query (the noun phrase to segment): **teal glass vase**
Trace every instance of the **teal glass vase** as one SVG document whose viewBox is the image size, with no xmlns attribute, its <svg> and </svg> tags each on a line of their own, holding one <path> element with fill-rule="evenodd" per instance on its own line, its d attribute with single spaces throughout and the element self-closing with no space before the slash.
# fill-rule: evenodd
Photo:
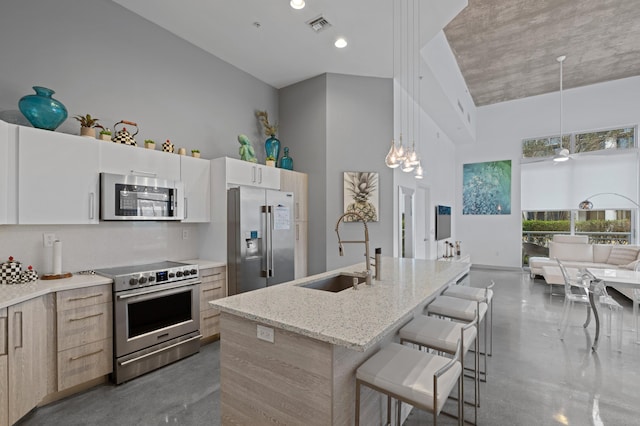
<svg viewBox="0 0 640 426">
<path fill-rule="evenodd" d="M 284 155 L 280 162 L 280 168 L 289 170 L 293 170 L 293 160 L 289 155 L 289 148 L 285 146 L 284 151 Z"/>
<path fill-rule="evenodd" d="M 265 142 L 265 149 L 267 157 L 272 157 L 275 159 L 275 163 L 278 164 L 278 160 L 280 152 L 280 141 L 272 135 Z"/>
<path fill-rule="evenodd" d="M 21 112 L 34 127 L 49 130 L 54 130 L 65 121 L 68 115 L 66 107 L 59 101 L 51 97 L 55 93 L 53 90 L 39 86 L 32 86 L 37 94 L 26 95 L 20 99 L 18 105 Z"/>
</svg>

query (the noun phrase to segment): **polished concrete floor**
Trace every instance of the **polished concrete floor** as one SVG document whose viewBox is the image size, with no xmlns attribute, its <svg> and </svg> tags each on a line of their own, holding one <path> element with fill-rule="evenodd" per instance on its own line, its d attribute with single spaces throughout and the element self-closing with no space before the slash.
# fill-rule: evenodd
<svg viewBox="0 0 640 426">
<path fill-rule="evenodd" d="M 622 353 L 617 351 L 611 339 L 603 336 L 597 353 L 590 351 L 595 329 L 593 323 L 585 330 L 581 326 L 585 317 L 584 307 L 575 308 L 564 343 L 558 339 L 557 325 L 563 302 L 563 297 L 550 296 L 549 288 L 541 279 L 531 280 L 526 273 L 507 271 L 473 269 L 471 273 L 472 286 L 481 286 L 492 279 L 496 281 L 494 304 L 494 354 L 489 360 L 488 382 L 481 385 L 481 406 L 478 412 L 478 424 L 487 426 L 518 425 L 614 425 L 640 425 L 640 345 L 636 345 L 630 302 L 620 295 L 625 311 Z M 36 410 L 22 421 L 22 425 L 219 425 L 219 342 L 202 347 L 199 354 L 119 386 L 105 385 Z M 432 424 L 430 414 L 414 411 L 404 425 Z M 438 424 L 455 424 L 455 420 L 440 416 Z M 450 402 L 446 409 L 456 408 Z M 467 418 L 472 412 L 467 407 Z"/>
</svg>

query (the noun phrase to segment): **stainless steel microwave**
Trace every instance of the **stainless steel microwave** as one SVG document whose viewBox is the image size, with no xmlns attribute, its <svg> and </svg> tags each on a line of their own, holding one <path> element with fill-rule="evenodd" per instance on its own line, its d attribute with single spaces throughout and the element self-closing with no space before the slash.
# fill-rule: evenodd
<svg viewBox="0 0 640 426">
<path fill-rule="evenodd" d="M 184 197 L 183 184 L 179 181 L 160 179 L 153 177 L 134 175 L 122 175 L 106 173 L 100 173 L 100 219 L 106 221 L 129 220 L 133 221 L 140 220 L 165 221 L 172 220 L 182 220 L 184 216 L 183 205 L 181 201 Z"/>
</svg>

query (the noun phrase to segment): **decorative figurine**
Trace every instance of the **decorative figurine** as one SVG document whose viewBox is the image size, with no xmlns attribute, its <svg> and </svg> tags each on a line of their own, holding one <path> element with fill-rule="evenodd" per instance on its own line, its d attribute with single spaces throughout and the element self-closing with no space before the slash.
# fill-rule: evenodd
<svg viewBox="0 0 640 426">
<path fill-rule="evenodd" d="M 246 161 L 256 163 L 257 159 L 255 155 L 254 149 L 250 141 L 245 134 L 238 135 L 238 140 L 241 145 L 239 149 L 240 159 Z"/>
</svg>

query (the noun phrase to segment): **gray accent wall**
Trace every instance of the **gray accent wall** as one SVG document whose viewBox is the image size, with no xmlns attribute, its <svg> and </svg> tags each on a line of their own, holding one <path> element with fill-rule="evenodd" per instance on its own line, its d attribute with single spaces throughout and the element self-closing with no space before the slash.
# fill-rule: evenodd
<svg viewBox="0 0 640 426">
<path fill-rule="evenodd" d="M 0 67 L 0 117 L 10 122 L 17 116 L 18 101 L 22 96 L 33 93 L 32 86 L 37 85 L 48 87 L 56 91 L 55 97 L 66 105 L 70 117 L 56 132 L 79 134 L 79 123 L 71 116 L 89 113 L 99 118 L 101 123 L 111 128 L 122 119 L 138 122 L 140 131 L 136 138 L 139 144 L 146 138 L 155 139 L 159 145 L 169 138 L 177 147 L 200 150 L 203 158 L 214 158 L 227 155 L 238 159 L 237 134 L 246 133 L 253 143 L 260 161 L 264 162 L 263 135 L 255 114 L 256 109 L 268 110 L 273 121 L 278 121 L 278 90 L 108 0 L 3 0 L 0 13 L 0 39 L 2 43 Z M 87 226 L 0 226 L 0 259 L 11 256 L 46 273 L 50 264 L 42 244 L 42 232 L 53 232 L 62 240 L 64 249 L 63 268 L 70 271 L 171 259 L 197 258 L 200 225 L 173 223 L 131 223 L 124 224 L 103 223 Z M 182 239 L 182 229 L 188 230 L 188 239 Z M 109 143 L 95 140 L 86 143 Z"/>
<path fill-rule="evenodd" d="M 391 79 L 334 74 L 329 73 L 280 89 L 280 117 L 282 117 L 280 138 L 284 146 L 290 146 L 295 169 L 309 174 L 309 273 L 312 274 L 364 261 L 364 245 L 345 245 L 345 257 L 339 257 L 337 239 L 335 232 L 336 219 L 344 212 L 343 199 L 343 173 L 347 171 L 379 172 L 379 222 L 368 223 L 372 256 L 374 247 L 381 247 L 384 255 L 393 255 L 393 172 L 385 166 L 384 159 L 393 131 L 393 84 Z M 340 228 L 342 238 L 363 240 L 363 226 L 359 223 L 345 223 Z"/>
</svg>

